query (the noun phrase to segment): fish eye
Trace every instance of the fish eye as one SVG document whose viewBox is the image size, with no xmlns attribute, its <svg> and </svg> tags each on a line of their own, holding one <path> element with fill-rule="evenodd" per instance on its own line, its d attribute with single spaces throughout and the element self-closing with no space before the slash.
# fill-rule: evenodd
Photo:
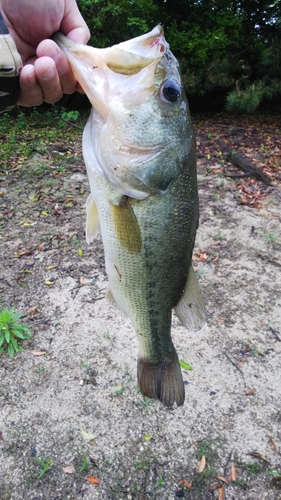
<svg viewBox="0 0 281 500">
<path fill-rule="evenodd" d="M 179 99 L 181 92 L 181 88 L 179 84 L 175 81 L 170 80 L 166 80 L 162 86 L 161 91 L 161 97 L 163 97 L 165 101 L 171 102 L 175 102 Z"/>
</svg>

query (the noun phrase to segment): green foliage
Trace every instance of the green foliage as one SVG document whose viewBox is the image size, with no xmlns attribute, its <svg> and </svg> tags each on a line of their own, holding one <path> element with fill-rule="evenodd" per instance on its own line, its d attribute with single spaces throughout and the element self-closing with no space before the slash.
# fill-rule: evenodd
<svg viewBox="0 0 281 500">
<path fill-rule="evenodd" d="M 87 455 L 83 454 L 77 466 L 77 472 L 80 473 L 89 470 L 89 469 L 91 465 L 88 461 Z"/>
<path fill-rule="evenodd" d="M 73 122 L 77 121 L 80 115 L 79 111 L 77 110 L 66 111 L 64 108 L 61 116 L 62 116 L 63 120 L 64 119 L 71 122 L 71 121 Z"/>
<path fill-rule="evenodd" d="M 30 329 L 24 325 L 18 323 L 18 322 L 22 314 L 15 314 L 15 309 L 14 307 L 10 309 L 5 308 L 0 311 L 0 356 L 7 348 L 8 355 L 13 358 L 16 352 L 20 352 L 24 350 L 18 343 L 17 341 L 31 338 Z"/>
<path fill-rule="evenodd" d="M 78 5 L 89 26 L 92 35 L 90 43 L 99 47 L 110 46 L 148 31 L 159 22 L 164 25 L 166 37 L 181 66 L 185 88 L 189 96 L 202 96 L 221 91 L 228 93 L 227 110 L 252 112 L 266 99 L 271 99 L 280 95 L 281 77 L 281 1 L 259 0 L 252 2 L 244 2 L 217 0 L 210 0 L 195 2 L 191 0 L 110 0 L 106 3 L 102 0 L 78 0 Z"/>
<path fill-rule="evenodd" d="M 79 125 L 83 126 L 85 121 L 84 116 L 77 111 L 67 111 L 59 106 L 45 105 L 38 109 L 32 108 L 16 108 L 10 113 L 3 113 L 0 117 L 1 156 L 0 167 L 0 174 L 7 174 L 10 168 L 23 173 L 25 169 L 32 170 L 36 176 L 41 176 L 46 173 L 50 173 L 50 167 L 55 165 L 58 173 L 60 173 L 64 170 L 61 165 L 62 157 L 57 161 L 53 162 L 51 157 L 55 155 L 55 148 L 68 146 L 81 131 L 71 126 L 62 119 L 62 113 L 66 112 L 71 121 L 79 121 Z M 26 159 L 30 160 L 30 164 L 27 163 Z M 63 155 L 64 160 L 67 155 Z"/>
<path fill-rule="evenodd" d="M 264 99 L 270 99 L 279 94 L 281 94 L 281 80 L 269 81 L 264 80 L 256 83 L 251 84 L 247 86 L 242 90 L 237 82 L 236 89 L 230 92 L 229 93 L 226 100 L 226 106 L 227 110 L 232 111 L 251 113 L 255 111 L 259 107 L 261 103 Z"/>
<path fill-rule="evenodd" d="M 37 458 L 35 459 L 36 463 L 39 467 L 38 479 L 41 479 L 46 473 L 52 469 L 52 460 L 46 457 L 45 457 L 41 459 Z"/>
<path fill-rule="evenodd" d="M 157 19 L 157 3 L 153 0 L 112 0 L 105 2 L 102 0 L 79 0 L 78 4 L 82 14 L 86 20 L 91 32 L 91 37 L 90 44 L 94 46 L 101 47 L 110 46 L 130 38 L 132 38 L 148 31 L 155 25 L 159 23 L 161 19 Z"/>
</svg>

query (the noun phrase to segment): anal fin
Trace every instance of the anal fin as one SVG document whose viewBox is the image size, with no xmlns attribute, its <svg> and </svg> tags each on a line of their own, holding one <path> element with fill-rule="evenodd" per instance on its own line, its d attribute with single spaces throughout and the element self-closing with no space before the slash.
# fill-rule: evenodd
<svg viewBox="0 0 281 500">
<path fill-rule="evenodd" d="M 176 352 L 173 357 L 167 361 L 157 362 L 153 362 L 144 358 L 139 358 L 138 362 L 137 373 L 139 385 L 142 395 L 152 399 L 159 399 L 164 406 L 171 408 L 175 402 L 179 406 L 183 405 L 185 398 L 185 392 L 180 365 L 178 359 Z"/>
<path fill-rule="evenodd" d="M 86 206 L 86 239 L 87 243 L 91 243 L 95 238 L 100 231 L 100 227 L 98 211 L 91 194 L 90 194 L 87 199 Z"/>
<path fill-rule="evenodd" d="M 198 330 L 202 328 L 206 321 L 206 311 L 201 292 L 197 278 L 191 264 L 189 271 L 187 280 L 184 292 L 180 300 L 174 309 L 177 316 L 181 323 L 187 328 L 194 331 Z"/>
</svg>

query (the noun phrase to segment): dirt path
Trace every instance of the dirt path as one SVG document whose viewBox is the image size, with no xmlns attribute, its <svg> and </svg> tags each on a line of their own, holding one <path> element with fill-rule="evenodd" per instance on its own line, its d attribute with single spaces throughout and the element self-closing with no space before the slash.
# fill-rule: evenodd
<svg viewBox="0 0 281 500">
<path fill-rule="evenodd" d="M 168 411 L 158 403 L 143 399 L 137 388 L 136 375 L 137 341 L 129 321 L 106 303 L 105 296 L 107 286 L 101 241 L 87 247 L 84 238 L 85 201 L 88 185 L 81 159 L 70 175 L 52 176 L 45 172 L 31 175 L 16 171 L 2 177 L 0 291 L 3 303 L 24 313 L 24 321 L 33 331 L 32 340 L 25 343 L 25 350 L 11 361 L 6 354 L 0 357 L 0 495 L 2 500 L 147 499 L 169 500 L 183 498 L 192 500 L 220 498 L 240 500 L 274 500 L 281 498 L 280 481 L 272 479 L 269 471 L 281 472 L 281 380 L 281 189 L 277 182 L 268 190 L 258 183 L 228 178 L 224 176 L 223 167 L 200 147 L 198 164 L 201 217 L 194 257 L 194 266 L 199 275 L 208 313 L 208 324 L 197 334 L 188 332 L 173 318 L 173 338 L 180 357 L 194 368 L 183 372 L 186 389 L 186 401 L 183 407 Z M 207 460 L 203 472 L 198 473 L 198 463 L 203 454 Z M 99 479 L 100 485 L 92 484 L 86 479 L 90 476 Z M 28 167 L 39 161 L 36 157 L 29 161 Z M 198 140 L 202 141 L 200 126 L 198 122 Z M 254 196 L 257 208 L 250 208 Z"/>
</svg>

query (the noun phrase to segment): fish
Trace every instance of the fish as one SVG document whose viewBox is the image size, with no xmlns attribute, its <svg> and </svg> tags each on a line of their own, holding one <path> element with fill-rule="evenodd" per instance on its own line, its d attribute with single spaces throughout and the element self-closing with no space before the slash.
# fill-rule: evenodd
<svg viewBox="0 0 281 500">
<path fill-rule="evenodd" d="M 83 132 L 82 149 L 91 191 L 86 204 L 86 239 L 90 244 L 99 233 L 103 241 L 106 271 L 109 284 L 107 298 L 111 304 L 129 317 L 138 337 L 139 353 L 137 364 L 138 385 L 143 396 L 159 400 L 165 407 L 181 406 L 185 399 L 185 391 L 179 359 L 171 337 L 172 310 L 176 314 L 181 324 L 187 328 L 196 331 L 202 327 L 206 319 L 206 311 L 196 275 L 192 266 L 192 256 L 199 216 L 195 137 L 188 104 L 181 79 L 179 64 L 164 36 L 163 26 L 158 25 L 151 32 L 106 48 L 96 48 L 75 43 L 59 33 L 53 37 L 67 57 L 75 77 L 86 93 L 92 105 L 91 113 Z"/>
</svg>

